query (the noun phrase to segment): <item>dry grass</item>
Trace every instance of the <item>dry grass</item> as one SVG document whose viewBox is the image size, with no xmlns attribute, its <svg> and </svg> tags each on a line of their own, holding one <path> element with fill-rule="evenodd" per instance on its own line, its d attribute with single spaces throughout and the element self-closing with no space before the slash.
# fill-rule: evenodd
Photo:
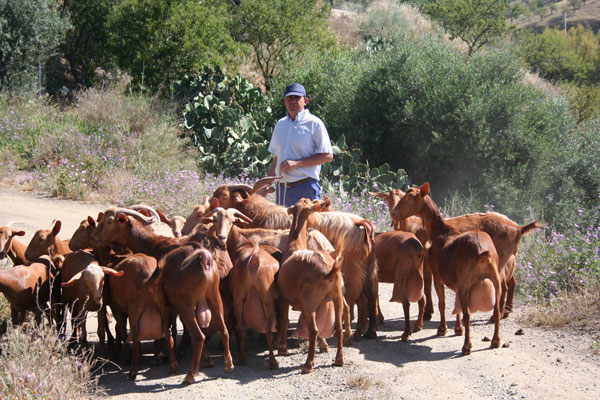
<svg viewBox="0 0 600 400">
<path fill-rule="evenodd" d="M 350 378 L 346 381 L 346 383 L 350 389 L 355 390 L 361 390 L 365 391 L 369 389 L 373 386 L 373 382 L 368 376 L 362 375 L 358 375 L 360 376 L 354 376 Z"/>
<path fill-rule="evenodd" d="M 600 283 L 597 282 L 592 286 L 569 292 L 551 301 L 533 304 L 525 308 L 523 318 L 523 322 L 528 322 L 536 326 L 559 327 L 563 327 L 567 326 L 588 329 L 597 329 L 600 318 Z"/>
<path fill-rule="evenodd" d="M 92 373 L 93 364 L 91 352 L 84 352 L 78 355 L 74 355 L 67 350 L 67 342 L 59 337 L 55 329 L 43 325 L 38 327 L 25 329 L 19 328 L 9 328 L 0 341 L 1 352 L 0 357 L 0 398 L 13 399 L 29 399 L 33 398 L 48 399 L 88 399 L 97 397 L 102 394 Z"/>
</svg>

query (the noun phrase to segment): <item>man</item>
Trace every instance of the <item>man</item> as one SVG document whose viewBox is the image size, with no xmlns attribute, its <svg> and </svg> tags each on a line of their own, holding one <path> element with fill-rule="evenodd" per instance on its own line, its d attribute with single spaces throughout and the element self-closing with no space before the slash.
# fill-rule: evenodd
<svg viewBox="0 0 600 400">
<path fill-rule="evenodd" d="M 311 114 L 306 107 L 308 100 L 304 86 L 298 83 L 293 83 L 286 87 L 283 101 L 287 110 L 287 115 L 278 121 L 274 129 L 268 151 L 275 155 L 269 170 L 269 176 L 283 175 L 276 189 L 276 203 L 287 207 L 294 205 L 300 198 L 321 199 L 321 189 L 318 181 L 322 163 L 330 162 L 333 158 L 333 152 L 330 140 L 324 124 L 321 119 Z"/>
</svg>

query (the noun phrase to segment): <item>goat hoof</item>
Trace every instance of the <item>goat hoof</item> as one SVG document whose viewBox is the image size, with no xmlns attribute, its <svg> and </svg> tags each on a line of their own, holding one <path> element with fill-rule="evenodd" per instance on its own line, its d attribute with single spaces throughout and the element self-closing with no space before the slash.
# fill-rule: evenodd
<svg viewBox="0 0 600 400">
<path fill-rule="evenodd" d="M 137 373 L 138 372 L 130 372 L 128 375 L 128 380 L 134 381 L 136 379 Z"/>
<path fill-rule="evenodd" d="M 415 324 L 413 327 L 412 332 L 417 332 L 422 330 L 423 325 L 421 324 Z"/>
<path fill-rule="evenodd" d="M 471 354 L 471 344 L 467 344 L 469 345 L 464 345 L 462 348 L 462 353 L 463 355 L 467 355 Z"/>
<path fill-rule="evenodd" d="M 463 334 L 463 329 L 461 328 L 455 328 L 454 331 L 456 336 L 462 336 Z"/>
<path fill-rule="evenodd" d="M 432 314 L 425 313 L 423 317 L 423 320 L 426 321 L 431 321 L 432 317 Z"/>
<path fill-rule="evenodd" d="M 401 340 L 404 342 L 408 341 L 410 337 L 410 334 L 405 334 L 407 333 L 404 334 L 401 336 Z"/>
<path fill-rule="evenodd" d="M 282 348 L 278 349 L 278 355 L 288 355 L 288 349 L 286 348 Z"/>
<path fill-rule="evenodd" d="M 226 363 L 224 368 L 225 372 L 229 372 L 233 371 L 234 367 L 232 362 L 230 361 Z"/>
<path fill-rule="evenodd" d="M 377 334 L 376 331 L 372 331 L 368 330 L 362 336 L 363 338 L 368 339 L 375 339 L 377 338 Z"/>
<path fill-rule="evenodd" d="M 509 317 L 510 313 L 511 312 L 505 311 L 503 314 L 502 319 L 505 319 Z"/>
<path fill-rule="evenodd" d="M 336 366 L 342 367 L 344 365 L 344 361 L 343 358 L 339 358 L 334 361 L 333 365 Z"/>
<path fill-rule="evenodd" d="M 269 360 L 269 362 L 268 364 L 270 369 L 278 369 L 279 367 L 278 361 L 273 358 L 274 359 Z"/>
<path fill-rule="evenodd" d="M 179 371 L 178 365 L 176 364 L 171 364 L 170 369 L 171 374 L 177 374 Z"/>
<path fill-rule="evenodd" d="M 307 374 L 312 372 L 312 365 L 304 365 L 302 368 L 301 372 L 304 374 Z"/>
<path fill-rule="evenodd" d="M 214 365 L 213 361 L 209 358 L 205 358 L 207 359 L 202 359 L 202 367 L 205 368 L 212 368 Z"/>
<path fill-rule="evenodd" d="M 188 373 L 182 382 L 182 384 L 191 384 L 195 382 L 195 379 L 192 373 Z"/>
<path fill-rule="evenodd" d="M 440 336 L 445 336 L 447 332 L 447 329 L 445 327 L 441 327 L 437 329 L 437 335 Z"/>
<path fill-rule="evenodd" d="M 501 342 L 500 338 L 494 338 L 491 343 L 491 348 L 499 348 L 501 343 Z"/>
</svg>

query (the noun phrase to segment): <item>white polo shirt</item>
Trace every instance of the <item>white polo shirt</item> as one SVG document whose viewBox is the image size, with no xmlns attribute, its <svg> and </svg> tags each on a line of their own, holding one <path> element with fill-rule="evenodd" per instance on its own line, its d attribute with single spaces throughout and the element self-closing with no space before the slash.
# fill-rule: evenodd
<svg viewBox="0 0 600 400">
<path fill-rule="evenodd" d="M 309 110 L 305 109 L 297 115 L 295 120 L 291 120 L 288 114 L 278 121 L 274 129 L 270 144 L 268 150 L 277 157 L 277 162 L 275 174 L 280 176 L 280 164 L 287 160 L 293 160 L 295 161 L 309 157 L 319 153 L 333 153 L 329 136 L 323 121 L 319 118 L 311 114 Z M 281 179 L 281 182 L 295 182 L 309 177 L 318 181 L 321 169 L 321 165 L 307 167 L 301 167 L 290 171 L 288 175 Z"/>
</svg>

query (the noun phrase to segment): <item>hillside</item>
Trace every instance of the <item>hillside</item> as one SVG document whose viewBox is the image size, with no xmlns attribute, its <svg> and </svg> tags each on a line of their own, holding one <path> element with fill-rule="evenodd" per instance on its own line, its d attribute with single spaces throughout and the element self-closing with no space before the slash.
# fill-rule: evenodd
<svg viewBox="0 0 600 400">
<path fill-rule="evenodd" d="M 542 31 L 544 27 L 564 26 L 565 21 L 562 10 L 566 10 L 566 19 L 567 29 L 573 26 L 580 24 L 589 29 L 592 29 L 596 34 L 600 29 L 600 0 L 587 0 L 581 7 L 574 11 L 569 5 L 567 0 L 564 0 L 554 3 L 557 10 L 543 18 L 536 15 L 523 15 L 514 21 L 515 25 L 519 28 L 531 28 Z"/>
</svg>

